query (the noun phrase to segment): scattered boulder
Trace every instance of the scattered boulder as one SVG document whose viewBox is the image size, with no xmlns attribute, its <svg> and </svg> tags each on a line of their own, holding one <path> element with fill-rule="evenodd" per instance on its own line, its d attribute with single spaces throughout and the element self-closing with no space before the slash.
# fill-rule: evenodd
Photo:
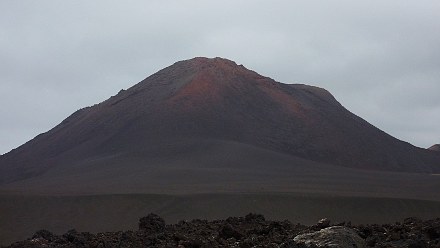
<svg viewBox="0 0 440 248">
<path fill-rule="evenodd" d="M 292 240 L 297 243 L 306 245 L 308 247 L 327 247 L 350 248 L 365 248 L 366 246 L 365 241 L 352 229 L 346 227 L 340 226 L 334 226 L 332 227 L 328 227 L 316 232 L 303 234 L 297 236 Z"/>
<path fill-rule="evenodd" d="M 317 224 L 317 227 L 321 229 L 325 228 L 330 227 L 330 222 L 332 221 L 328 220 L 330 219 L 324 218 L 320 220 L 319 220 Z"/>
<path fill-rule="evenodd" d="M 260 214 L 250 213 L 245 216 L 245 220 L 248 222 L 263 222 L 265 221 L 265 217 L 262 215 Z"/>
<path fill-rule="evenodd" d="M 35 233 L 32 237 L 32 239 L 43 239 L 48 241 L 52 241 L 54 238 L 54 233 L 53 235 L 50 231 L 46 230 L 42 229 L 44 230 L 40 230 Z"/>
<path fill-rule="evenodd" d="M 313 244 L 307 244 L 307 245 L 303 243 L 296 243 L 295 241 L 291 240 L 280 245 L 280 248 L 316 248 L 318 247 Z"/>
<path fill-rule="evenodd" d="M 239 247 L 243 248 L 262 247 L 297 248 L 344 247 L 357 248 L 362 247 L 391 248 L 395 247 L 416 248 L 440 248 L 440 218 L 428 220 L 423 220 L 415 218 L 409 218 L 393 224 L 377 224 L 359 225 L 347 223 L 316 230 L 318 225 L 323 226 L 331 225 L 328 220 L 323 220 L 312 226 L 306 226 L 298 224 L 293 224 L 289 221 L 275 221 L 265 220 L 263 215 L 251 214 L 244 217 L 232 217 L 222 220 L 201 220 L 181 221 L 175 224 L 165 225 L 165 221 L 155 214 L 151 214 L 139 220 L 139 231 L 123 231 L 100 233 L 95 234 L 71 230 L 62 235 L 53 234 L 46 230 L 37 231 L 30 239 L 11 244 L 11 248 L 30 248 L 43 247 L 47 248 L 62 247 L 66 248 L 81 247 L 181 247 Z"/>
<path fill-rule="evenodd" d="M 139 220 L 139 230 L 141 231 L 153 233 L 163 232 L 165 228 L 165 222 L 162 218 L 157 215 L 153 213 L 150 213 L 148 216 L 144 217 Z"/>
<path fill-rule="evenodd" d="M 70 230 L 66 233 L 63 236 L 64 240 L 72 244 L 77 247 L 81 247 L 85 245 L 86 241 L 86 237 L 81 233 L 77 232 L 75 229 L 71 229 L 73 230 Z"/>
<path fill-rule="evenodd" d="M 241 239 L 243 236 L 243 234 L 241 233 L 235 228 L 230 224 L 227 224 L 223 225 L 219 233 L 219 237 L 220 237 L 227 240 L 227 239 L 231 238 L 235 238 L 237 240 Z"/>
</svg>

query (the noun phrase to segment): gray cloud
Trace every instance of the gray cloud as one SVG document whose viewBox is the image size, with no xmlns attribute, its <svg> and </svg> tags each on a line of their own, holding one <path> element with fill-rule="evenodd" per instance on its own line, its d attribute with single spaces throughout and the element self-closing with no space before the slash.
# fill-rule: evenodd
<svg viewBox="0 0 440 248">
<path fill-rule="evenodd" d="M 75 110 L 99 102 L 116 93 L 122 88 L 127 88 L 158 70 L 179 60 L 200 56 L 229 58 L 251 69 L 285 83 L 307 83 L 326 88 L 348 109 L 395 137 L 424 148 L 440 141 L 440 101 L 438 96 L 440 87 L 440 2 L 433 0 L 411 1 L 305 1 L 188 1 L 0 1 L 0 91 L 0 153 L 4 153 L 56 125 Z"/>
</svg>

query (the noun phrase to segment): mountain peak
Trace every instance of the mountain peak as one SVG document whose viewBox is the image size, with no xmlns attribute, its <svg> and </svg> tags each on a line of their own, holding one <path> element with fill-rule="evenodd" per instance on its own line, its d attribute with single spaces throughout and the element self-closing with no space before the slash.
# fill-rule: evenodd
<svg viewBox="0 0 440 248">
<path fill-rule="evenodd" d="M 228 104 L 230 99 L 235 99 L 235 101 L 245 104 L 246 95 L 253 94 L 258 94 L 261 88 L 267 88 L 268 85 L 277 84 L 274 80 L 260 75 L 230 60 L 218 57 L 214 58 L 197 57 L 192 59 L 181 61 L 174 64 L 170 69 L 181 72 L 174 81 L 176 88 L 171 95 L 167 102 L 173 106 L 178 108 L 186 112 L 202 108 L 200 107 L 216 108 L 222 105 Z"/>
<path fill-rule="evenodd" d="M 234 61 L 225 58 L 217 57 L 212 58 L 202 57 L 195 57 L 193 58 L 188 60 L 184 60 L 180 62 L 189 62 L 197 64 L 206 65 L 216 65 L 218 66 L 225 65 L 233 67 L 238 66 Z"/>
<path fill-rule="evenodd" d="M 193 69 L 195 73 L 208 73 L 215 74 L 211 76 L 218 76 L 222 74 L 238 75 L 242 75 L 247 77 L 258 78 L 266 78 L 253 71 L 248 69 L 242 65 L 235 62 L 231 60 L 219 57 L 212 58 L 202 57 L 197 57 L 190 59 L 177 62 L 168 68 L 174 67 L 179 68 Z"/>
<path fill-rule="evenodd" d="M 161 92 L 174 92 L 173 94 L 190 84 L 203 84 L 216 85 L 215 87 L 232 83 L 237 84 L 241 82 L 266 79 L 264 80 L 272 80 L 266 77 L 265 77 L 234 62 L 234 61 L 218 57 L 212 58 L 200 57 L 196 57 L 191 59 L 179 61 L 167 67 L 148 77 L 138 84 L 132 87 L 131 90 L 138 91 L 146 88 L 157 87 L 162 87 Z"/>
</svg>

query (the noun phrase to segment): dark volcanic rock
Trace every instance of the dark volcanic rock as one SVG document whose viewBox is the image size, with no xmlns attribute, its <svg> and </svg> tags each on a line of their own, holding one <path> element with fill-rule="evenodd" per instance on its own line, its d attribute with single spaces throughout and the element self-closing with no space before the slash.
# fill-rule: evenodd
<svg viewBox="0 0 440 248">
<path fill-rule="evenodd" d="M 165 227 L 165 222 L 162 218 L 155 214 L 152 213 L 147 216 L 140 219 L 139 224 L 139 230 L 142 231 L 146 232 L 155 233 L 164 231 Z"/>
<path fill-rule="evenodd" d="M 294 238 L 294 242 L 306 245 L 308 247 L 324 247 L 347 248 L 365 248 L 366 246 L 365 241 L 352 229 L 347 227 L 339 226 L 335 226 L 333 227 L 328 227 L 316 232 L 303 234 L 297 236 Z"/>
<path fill-rule="evenodd" d="M 50 231 L 44 230 L 40 230 L 38 231 L 33 235 L 32 239 L 43 239 L 47 241 L 51 241 L 53 240 L 55 236 Z"/>
<path fill-rule="evenodd" d="M 245 220 L 248 222 L 263 222 L 265 221 L 265 217 L 262 215 L 261 214 L 249 213 L 249 214 L 245 216 Z"/>
<path fill-rule="evenodd" d="M 325 218 L 320 220 L 319 220 L 317 224 L 316 223 L 317 228 L 320 228 L 321 229 L 329 227 L 331 222 L 329 219 Z"/>
<path fill-rule="evenodd" d="M 93 234 L 72 230 L 63 235 L 54 235 L 45 230 L 39 231 L 30 239 L 12 244 L 11 248 L 48 247 L 207 247 L 270 247 L 293 248 L 340 247 L 379 247 L 436 248 L 440 247 L 440 219 L 423 221 L 415 218 L 409 218 L 400 223 L 382 225 L 332 226 L 316 231 L 311 227 L 300 225 L 294 225 L 288 221 L 266 221 L 263 216 L 252 214 L 245 217 L 232 217 L 225 220 L 216 220 L 212 221 L 202 220 L 182 221 L 176 224 L 165 225 L 162 219 L 156 215 L 152 214 L 141 219 L 139 225 L 140 231 L 113 232 Z M 155 230 L 153 233 L 145 230 Z"/>
<path fill-rule="evenodd" d="M 231 224 L 228 223 L 221 227 L 219 234 L 219 237 L 225 239 L 233 238 L 237 240 L 238 240 L 243 237 L 243 234 L 236 230 Z"/>
</svg>

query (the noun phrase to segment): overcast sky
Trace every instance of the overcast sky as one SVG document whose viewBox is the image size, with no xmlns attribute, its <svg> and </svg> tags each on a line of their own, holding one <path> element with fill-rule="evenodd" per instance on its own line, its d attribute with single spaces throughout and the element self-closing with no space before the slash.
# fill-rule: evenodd
<svg viewBox="0 0 440 248">
<path fill-rule="evenodd" d="M 198 56 L 227 58 L 283 83 L 304 83 L 326 88 L 348 109 L 383 130 L 400 139 L 421 147 L 428 147 L 440 140 L 440 1 L 367 0 L 363 1 L 316 1 L 310 0 L 224 1 L 165 1 L 89 1 L 30 1 L 2 0 L 0 4 L 0 154 L 5 153 L 53 127 L 76 110 L 102 101 L 124 88 L 130 87 L 156 71 L 177 61 Z"/>
</svg>

